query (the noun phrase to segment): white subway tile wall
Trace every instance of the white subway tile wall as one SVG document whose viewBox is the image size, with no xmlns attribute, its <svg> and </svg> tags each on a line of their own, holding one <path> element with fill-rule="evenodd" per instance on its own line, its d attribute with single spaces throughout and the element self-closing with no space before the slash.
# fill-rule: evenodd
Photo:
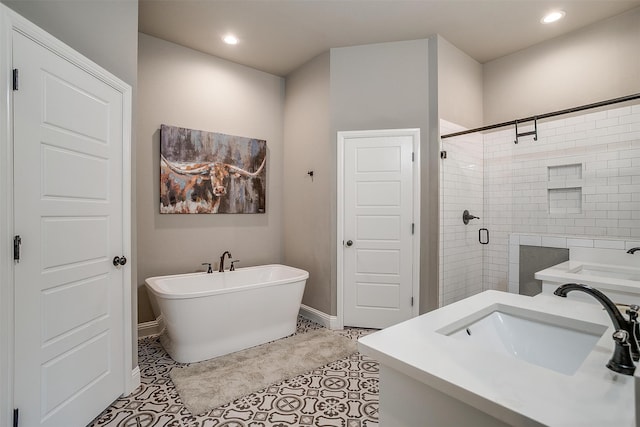
<svg viewBox="0 0 640 427">
<path fill-rule="evenodd" d="M 515 290 L 518 267 L 517 250 L 509 245 L 525 245 L 568 248 L 576 246 L 628 249 L 640 240 L 640 104 L 538 122 L 537 142 L 531 136 L 519 138 L 517 145 L 513 127 L 481 135 L 475 134 L 442 140 L 442 147 L 448 151 L 447 159 L 441 162 L 441 191 L 442 203 L 440 304 L 446 304 L 484 289 Z M 474 231 L 483 226 L 490 230 L 490 245 L 480 246 L 476 238 L 469 238 L 469 226 L 463 234 L 448 229 L 457 210 L 472 203 L 483 210 L 482 222 L 474 223 Z M 482 189 L 474 185 L 464 189 L 466 176 L 455 168 L 468 169 L 472 163 L 474 171 L 483 171 Z M 482 285 L 474 275 L 471 283 L 460 283 L 471 267 L 483 274 Z M 441 120 L 441 135 L 463 129 Z M 483 266 L 476 266 L 476 248 L 482 250 Z M 533 131 L 533 124 L 518 127 L 519 132 Z M 472 246 L 474 256 L 465 264 L 463 255 L 470 252 Z M 483 147 L 483 153 L 478 157 L 476 146 Z M 468 239 L 469 249 L 463 246 Z"/>
</svg>

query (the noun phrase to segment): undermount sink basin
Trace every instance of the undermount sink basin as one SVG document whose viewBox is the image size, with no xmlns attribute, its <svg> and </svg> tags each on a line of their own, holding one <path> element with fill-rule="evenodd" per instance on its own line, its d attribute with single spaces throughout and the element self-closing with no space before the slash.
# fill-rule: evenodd
<svg viewBox="0 0 640 427">
<path fill-rule="evenodd" d="M 482 347 L 487 350 L 498 352 L 566 375 L 573 375 L 591 351 L 606 329 L 603 325 L 584 322 L 577 322 L 570 319 L 552 316 L 542 319 L 536 319 L 526 316 L 526 312 L 518 313 L 510 313 L 503 310 L 496 310 L 483 317 L 445 334 L 455 339 L 468 342 L 471 347 Z"/>
<path fill-rule="evenodd" d="M 620 267 L 614 267 L 602 266 L 587 264 L 583 264 L 576 268 L 570 270 L 567 272 L 574 274 L 595 276 L 596 277 L 618 279 L 640 281 L 640 269 L 635 269 Z"/>
</svg>

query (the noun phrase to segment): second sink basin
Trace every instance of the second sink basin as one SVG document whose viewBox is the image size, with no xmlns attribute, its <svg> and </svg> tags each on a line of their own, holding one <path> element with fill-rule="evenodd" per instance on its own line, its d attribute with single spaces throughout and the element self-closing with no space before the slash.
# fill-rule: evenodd
<svg viewBox="0 0 640 427">
<path fill-rule="evenodd" d="M 514 357 L 523 361 L 568 375 L 574 374 L 599 340 L 606 329 L 603 325 L 577 321 L 555 316 L 549 316 L 543 319 L 527 316 L 527 311 L 509 312 L 511 307 L 505 306 L 491 312 L 480 319 L 474 320 L 452 331 L 444 332 L 449 328 L 445 328 L 440 332 L 453 338 L 465 341 L 473 345 Z"/>
</svg>

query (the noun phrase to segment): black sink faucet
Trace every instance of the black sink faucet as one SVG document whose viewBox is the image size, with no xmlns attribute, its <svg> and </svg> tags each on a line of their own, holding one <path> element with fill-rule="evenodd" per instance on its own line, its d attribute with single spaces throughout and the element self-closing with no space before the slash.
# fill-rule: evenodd
<svg viewBox="0 0 640 427">
<path fill-rule="evenodd" d="M 219 272 L 224 272 L 224 266 L 225 256 L 228 256 L 229 259 L 233 258 L 229 251 L 224 251 L 220 258 L 219 267 L 218 273 Z"/>
<path fill-rule="evenodd" d="M 630 249 L 626 252 L 629 254 L 633 254 L 637 251 L 640 251 L 640 247 L 635 247 Z"/>
<path fill-rule="evenodd" d="M 560 286 L 554 292 L 555 296 L 566 297 L 569 292 L 574 291 L 580 291 L 586 293 L 599 301 L 607 312 L 616 330 L 613 336 L 616 345 L 614 355 L 607 365 L 608 368 L 616 372 L 628 375 L 633 375 L 635 368 L 633 361 L 640 359 L 640 353 L 635 333 L 635 325 L 638 314 L 638 306 L 631 306 L 627 312 L 631 320 L 626 320 L 612 301 L 604 294 L 600 291 L 584 284 L 569 283 Z"/>
</svg>

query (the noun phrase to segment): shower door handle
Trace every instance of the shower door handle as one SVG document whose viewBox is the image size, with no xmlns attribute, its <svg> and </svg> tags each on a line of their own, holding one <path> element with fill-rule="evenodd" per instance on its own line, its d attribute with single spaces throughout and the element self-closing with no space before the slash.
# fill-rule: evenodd
<svg viewBox="0 0 640 427">
<path fill-rule="evenodd" d="M 489 243 L 489 230 L 486 228 L 480 228 L 479 231 L 479 243 L 485 245 Z M 485 239 L 483 239 L 483 230 L 485 233 Z"/>
</svg>

